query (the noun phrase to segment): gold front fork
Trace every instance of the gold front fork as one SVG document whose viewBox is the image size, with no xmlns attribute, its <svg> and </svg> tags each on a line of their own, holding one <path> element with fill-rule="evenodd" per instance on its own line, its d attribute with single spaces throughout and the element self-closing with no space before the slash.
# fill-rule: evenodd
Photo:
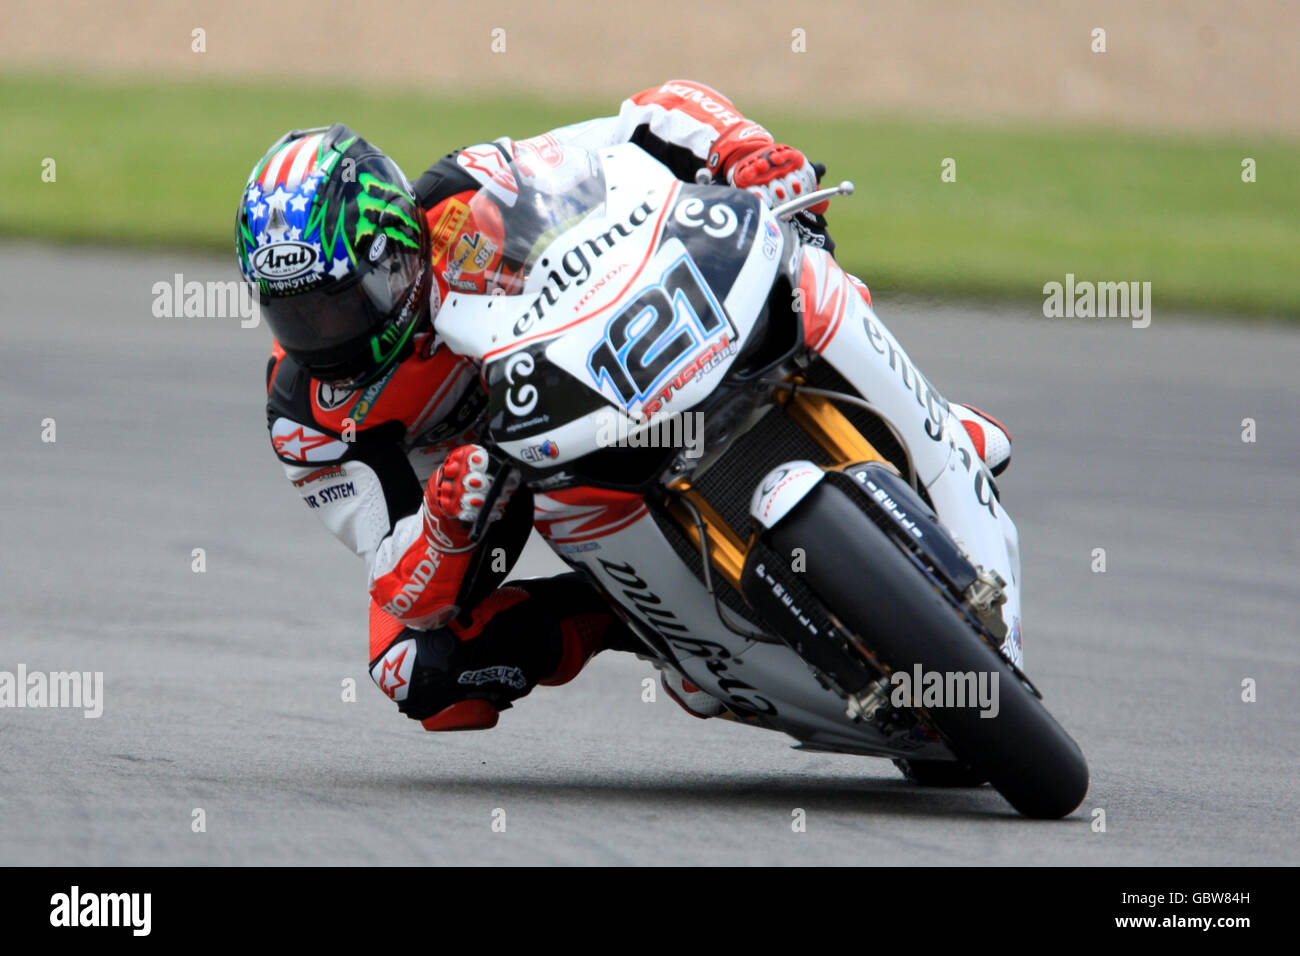
<svg viewBox="0 0 1300 956">
<path fill-rule="evenodd" d="M 679 499 L 685 498 L 695 506 L 705 526 L 711 567 L 735 589 L 739 590 L 741 574 L 750 545 L 741 540 L 713 507 L 691 484 L 688 478 L 680 478 L 670 484 L 669 488 L 677 494 L 668 500 L 668 512 L 698 551 L 700 544 L 700 531 L 695 519 L 688 506 Z"/>
<path fill-rule="evenodd" d="M 776 389 L 773 400 L 832 458 L 832 468 L 870 461 L 889 463 L 828 398 L 785 389 Z M 739 580 L 751 544 L 738 537 L 712 505 L 693 486 L 688 478 L 682 477 L 671 483 L 668 488 L 675 494 L 668 499 L 667 511 L 697 549 L 700 545 L 700 531 L 690 508 L 679 499 L 684 498 L 696 507 L 705 526 L 711 567 L 739 592 Z"/>
<path fill-rule="evenodd" d="M 776 403 L 830 455 L 836 467 L 869 461 L 888 462 L 834 404 L 832 400 L 824 396 L 808 394 L 787 389 L 778 389 L 775 394 Z"/>
</svg>

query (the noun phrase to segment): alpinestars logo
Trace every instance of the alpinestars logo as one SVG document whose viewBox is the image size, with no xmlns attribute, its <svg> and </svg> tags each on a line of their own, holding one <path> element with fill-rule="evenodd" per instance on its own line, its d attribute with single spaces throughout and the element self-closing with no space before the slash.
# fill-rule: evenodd
<svg viewBox="0 0 1300 956">
<path fill-rule="evenodd" d="M 409 693 L 408 683 L 414 664 L 416 651 L 414 639 L 408 639 L 390 647 L 383 657 L 371 670 L 372 679 L 381 690 L 394 701 L 404 701 Z"/>
<path fill-rule="evenodd" d="M 398 689 L 406 685 L 407 681 L 402 677 L 399 670 L 405 659 L 409 649 L 404 648 L 401 654 L 394 660 L 385 659 L 383 663 L 379 686 L 390 698 L 394 698 Z"/>
<path fill-rule="evenodd" d="M 293 462 L 326 461 L 338 459 L 348 452 L 347 444 L 317 430 L 280 416 L 271 426 L 271 437 L 273 446 L 282 460 Z"/>
<path fill-rule="evenodd" d="M 476 670 L 463 672 L 456 678 L 459 684 L 478 686 L 489 683 L 498 683 L 517 689 L 523 689 L 526 685 L 526 680 L 521 670 L 517 667 L 497 665 Z"/>
<path fill-rule="evenodd" d="M 508 207 L 514 206 L 519 194 L 519 187 L 515 177 L 500 149 L 494 143 L 461 149 L 456 155 L 457 163 L 487 188 L 490 193 L 499 199 Z"/>
</svg>

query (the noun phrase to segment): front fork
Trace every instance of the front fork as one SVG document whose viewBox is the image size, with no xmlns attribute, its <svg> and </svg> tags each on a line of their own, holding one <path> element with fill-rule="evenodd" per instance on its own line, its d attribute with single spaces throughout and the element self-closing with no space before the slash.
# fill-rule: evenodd
<svg viewBox="0 0 1300 956">
<path fill-rule="evenodd" d="M 999 501 L 995 483 L 949 404 L 916 366 L 871 308 L 869 293 L 822 250 L 804 248 L 798 286 L 805 340 L 893 425 L 907 455 L 912 480 L 923 487 L 945 529 L 980 575 L 967 594 L 968 603 L 990 632 L 1002 638 L 1001 652 L 1018 667 L 1023 666 L 1020 618 L 1020 559 L 1017 527 Z M 831 398 L 779 387 L 772 398 L 818 443 L 839 470 L 853 463 L 888 462 L 842 413 Z M 698 548 L 701 536 L 695 511 L 704 517 L 706 542 L 713 568 L 740 591 L 740 575 L 755 538 L 742 542 L 685 478 L 676 481 L 668 512 Z"/>
<path fill-rule="evenodd" d="M 852 463 L 881 462 L 893 467 L 828 398 L 800 392 L 795 388 L 775 388 L 772 399 L 788 413 L 831 458 L 835 467 L 843 467 Z M 682 477 L 671 483 L 668 488 L 672 494 L 667 503 L 668 512 L 696 548 L 702 546 L 699 524 L 691 507 L 699 512 L 705 526 L 705 539 L 712 566 L 732 587 L 739 591 L 741 574 L 754 537 L 745 542 L 735 534 L 716 510 L 693 486 L 688 478 Z"/>
<path fill-rule="evenodd" d="M 946 529 L 974 564 L 1003 581 L 1001 613 L 1006 635 L 1003 652 L 1017 667 L 1023 664 L 1020 630 L 1020 553 L 1017 527 L 999 501 L 997 485 L 976 450 L 966 430 L 939 393 L 873 311 L 868 294 L 855 294 L 860 286 L 821 249 L 804 248 L 799 278 L 806 341 L 894 426 L 908 453 L 918 486 L 923 487 Z"/>
</svg>

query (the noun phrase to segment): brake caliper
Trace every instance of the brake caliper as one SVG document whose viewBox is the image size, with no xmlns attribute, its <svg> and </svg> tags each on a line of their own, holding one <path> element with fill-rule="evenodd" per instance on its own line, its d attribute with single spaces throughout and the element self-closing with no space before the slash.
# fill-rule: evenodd
<svg viewBox="0 0 1300 956">
<path fill-rule="evenodd" d="M 997 640 L 1004 641 L 1007 633 L 1007 627 L 1001 612 L 1001 606 L 1006 602 L 1005 581 L 997 571 L 987 571 L 981 567 L 977 567 L 976 579 L 968 586 L 964 593 L 966 606 L 971 612 Z"/>
</svg>

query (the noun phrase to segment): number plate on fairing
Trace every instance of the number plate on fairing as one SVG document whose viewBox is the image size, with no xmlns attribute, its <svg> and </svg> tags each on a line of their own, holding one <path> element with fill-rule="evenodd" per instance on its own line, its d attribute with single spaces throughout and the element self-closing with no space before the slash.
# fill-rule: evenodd
<svg viewBox="0 0 1300 956">
<path fill-rule="evenodd" d="M 490 428 L 505 452 L 540 468 L 561 465 L 610 445 L 611 440 L 688 410 L 710 395 L 734 360 L 765 303 L 775 266 L 756 243 L 737 255 L 727 276 L 727 298 L 721 299 L 685 242 L 669 235 L 641 267 L 634 281 L 623 281 L 621 292 L 584 320 L 569 324 L 560 334 L 533 341 L 488 362 L 487 379 L 491 391 Z M 568 303 L 570 292 L 557 298 L 557 311 Z M 710 262 L 710 272 L 717 273 L 720 262 Z M 575 300 L 588 293 L 573 290 Z"/>
<path fill-rule="evenodd" d="M 680 240 L 670 239 L 661 246 L 643 272 L 644 283 L 623 297 L 603 321 L 591 321 L 549 344 L 546 357 L 637 421 L 647 421 L 659 413 L 689 408 L 712 390 L 718 373 L 724 372 L 736 353 L 739 337 L 737 328 L 709 287 Z"/>
</svg>

